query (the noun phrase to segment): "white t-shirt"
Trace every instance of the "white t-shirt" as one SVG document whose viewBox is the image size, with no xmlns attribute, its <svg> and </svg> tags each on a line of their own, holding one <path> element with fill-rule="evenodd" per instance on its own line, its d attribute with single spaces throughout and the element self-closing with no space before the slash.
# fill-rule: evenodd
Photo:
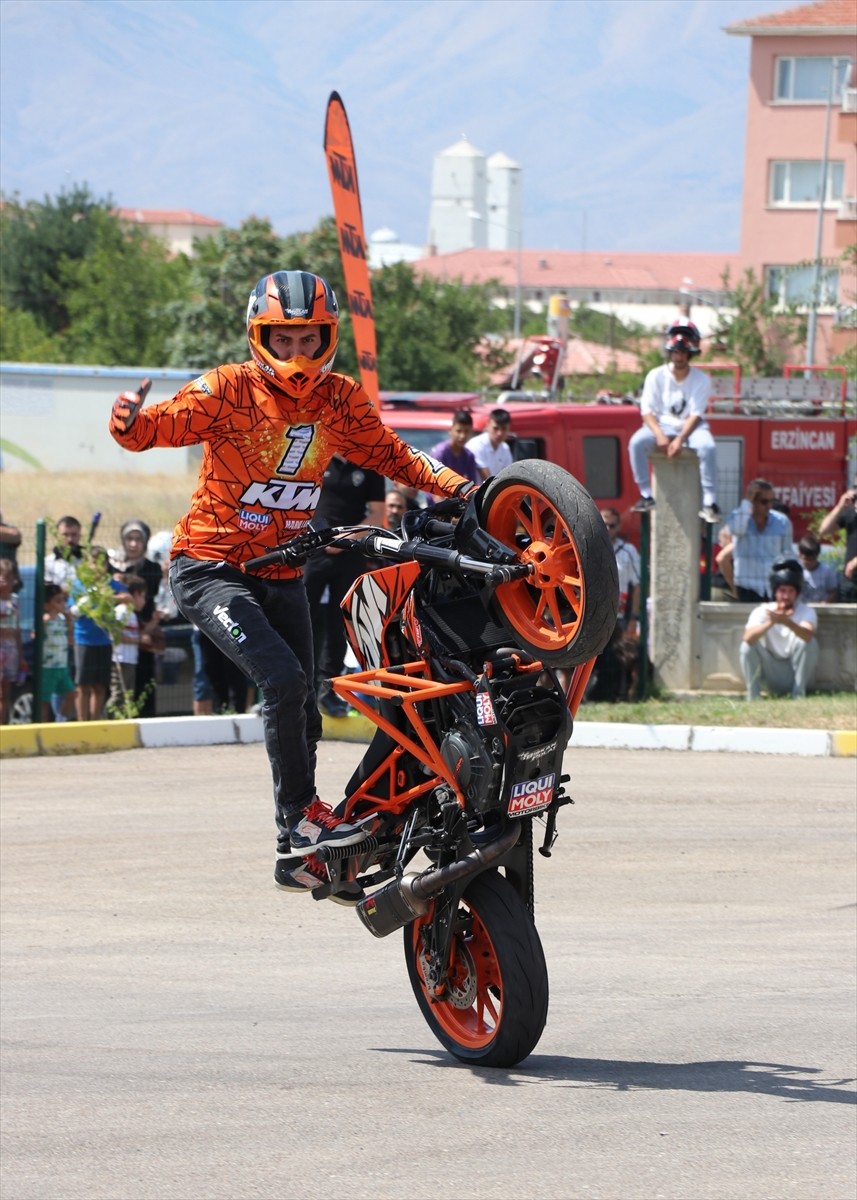
<svg viewBox="0 0 857 1200">
<path fill-rule="evenodd" d="M 775 624 L 755 643 L 763 645 L 776 658 L 786 660 L 790 658 L 801 640 L 791 629 L 781 624 Z M 798 599 L 791 619 L 796 623 L 810 625 L 813 630 L 817 630 L 818 620 L 815 610 Z M 776 610 L 776 602 L 768 602 L 753 609 L 748 619 L 746 628 L 762 625 L 767 618 L 767 613 Z"/>
<path fill-rule="evenodd" d="M 640 583 L 640 561 L 639 554 L 635 547 L 618 537 L 613 543 L 619 578 L 619 616 L 624 619 L 626 612 L 628 597 L 632 587 Z M 639 614 L 634 614 L 630 619 L 639 620 Z"/>
<path fill-rule="evenodd" d="M 469 440 L 466 445 L 474 456 L 478 467 L 488 470 L 490 476 L 494 476 L 503 468 L 512 464 L 513 459 L 511 450 L 506 441 L 500 442 L 496 448 L 492 447 L 488 433 L 482 433 Z"/>
<path fill-rule="evenodd" d="M 123 635 L 131 634 L 137 639 L 131 642 L 125 641 L 119 642 L 114 646 L 113 657 L 117 663 L 122 663 L 136 665 L 139 659 L 139 623 L 136 610 L 128 605 L 118 605 L 115 610 L 116 617 L 123 622 Z"/>
<path fill-rule="evenodd" d="M 711 391 L 710 377 L 699 368 L 690 367 L 688 375 L 680 382 L 674 378 L 672 364 L 664 364 L 648 372 L 645 380 L 641 404 L 641 414 L 653 414 L 664 433 L 673 436 L 679 433 L 689 416 L 696 415 L 704 418 Z"/>
</svg>

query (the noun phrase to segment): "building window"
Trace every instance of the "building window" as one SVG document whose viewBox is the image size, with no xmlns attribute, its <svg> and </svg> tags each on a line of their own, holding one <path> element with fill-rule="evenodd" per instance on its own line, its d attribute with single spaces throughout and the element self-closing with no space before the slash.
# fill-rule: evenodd
<svg viewBox="0 0 857 1200">
<path fill-rule="evenodd" d="M 777 59 L 775 79 L 775 100 L 785 102 L 827 102 L 832 73 L 835 72 L 834 101 L 840 97 L 850 63 L 850 59 L 843 57 L 818 56 L 814 57 L 782 57 Z"/>
<path fill-rule="evenodd" d="M 766 268 L 767 294 L 777 303 L 783 305 L 808 305 L 812 299 L 812 293 L 815 277 L 815 266 L 811 264 L 802 264 L 794 266 L 770 266 Z M 837 269 L 822 265 L 820 273 L 818 304 L 823 307 L 834 307 L 837 302 L 839 273 Z"/>
<path fill-rule="evenodd" d="M 821 160 L 787 160 L 783 161 L 773 161 L 770 165 L 769 201 L 772 206 L 789 207 L 818 205 L 821 182 Z M 828 161 L 827 167 L 825 205 L 837 204 L 843 198 L 844 176 L 844 161 Z"/>
</svg>

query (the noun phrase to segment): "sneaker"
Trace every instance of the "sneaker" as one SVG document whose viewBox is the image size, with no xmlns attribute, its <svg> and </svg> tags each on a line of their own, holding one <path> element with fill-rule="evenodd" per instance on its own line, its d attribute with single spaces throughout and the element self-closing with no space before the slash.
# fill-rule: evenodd
<svg viewBox="0 0 857 1200">
<path fill-rule="evenodd" d="M 322 713 L 333 718 L 341 718 L 347 716 L 350 711 L 350 705 L 333 691 L 328 682 L 319 689 L 317 697 L 317 705 Z"/>
<path fill-rule="evenodd" d="M 656 500 L 651 496 L 641 497 L 631 508 L 632 512 L 642 513 L 649 512 L 656 508 Z"/>
<path fill-rule="evenodd" d="M 308 854 L 321 845 L 332 845 L 347 846 L 363 840 L 366 836 L 366 831 L 337 817 L 330 808 L 317 797 L 299 817 L 290 830 L 290 839 L 292 847 L 299 854 Z"/>
<path fill-rule="evenodd" d="M 314 854 L 301 859 L 282 860 L 277 862 L 274 877 L 276 886 L 282 890 L 296 894 L 308 894 L 319 888 L 330 884 L 331 880 L 326 866 L 318 861 Z M 359 884 L 352 881 L 342 881 L 338 886 L 327 898 L 340 905 L 352 907 L 356 906 L 365 894 Z"/>
<path fill-rule="evenodd" d="M 698 514 L 701 519 L 711 524 L 716 524 L 720 522 L 721 518 L 721 513 L 719 508 L 715 502 L 708 505 L 704 505 Z"/>
</svg>

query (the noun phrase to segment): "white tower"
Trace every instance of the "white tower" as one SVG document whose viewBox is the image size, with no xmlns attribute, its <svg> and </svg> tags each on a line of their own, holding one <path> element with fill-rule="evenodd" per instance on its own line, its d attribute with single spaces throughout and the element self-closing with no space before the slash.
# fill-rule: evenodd
<svg viewBox="0 0 857 1200">
<path fill-rule="evenodd" d="M 434 156 L 428 241 L 433 253 L 443 254 L 471 248 L 482 248 L 486 247 L 489 228 L 488 223 L 485 156 L 463 137 L 459 142 Z"/>
<path fill-rule="evenodd" d="M 487 244 L 490 249 L 519 249 L 522 244 L 523 205 L 522 200 L 522 172 L 519 165 L 503 152 L 498 152 L 487 158 Z"/>
</svg>

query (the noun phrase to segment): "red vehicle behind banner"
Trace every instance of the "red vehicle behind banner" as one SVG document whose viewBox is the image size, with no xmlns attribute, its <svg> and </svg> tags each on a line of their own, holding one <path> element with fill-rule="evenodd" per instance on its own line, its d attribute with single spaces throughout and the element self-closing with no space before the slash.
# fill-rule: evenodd
<svg viewBox="0 0 857 1200">
<path fill-rule="evenodd" d="M 819 387 L 809 388 L 811 381 L 786 379 L 745 381 L 745 395 L 735 398 L 731 380 L 717 379 L 708 419 L 718 447 L 718 503 L 725 516 L 741 502 L 748 481 L 759 476 L 772 482 L 777 498 L 788 505 L 796 539 L 803 535 L 814 512 L 832 509 L 853 475 L 857 440 L 857 418 L 845 414 L 836 383 L 827 399 L 818 400 Z M 638 519 L 629 510 L 639 496 L 630 471 L 628 442 L 641 423 L 638 405 L 627 401 L 587 404 L 550 400 L 531 392 L 533 399 L 505 399 L 501 404 L 512 416 L 510 443 L 516 459 L 535 458 L 557 463 L 579 479 L 598 504 L 618 508 L 629 533 Z M 470 409 L 478 432 L 498 402 L 484 401 L 479 393 L 382 393 L 382 418 L 412 445 L 427 451 L 445 438 L 454 408 Z"/>
</svg>

